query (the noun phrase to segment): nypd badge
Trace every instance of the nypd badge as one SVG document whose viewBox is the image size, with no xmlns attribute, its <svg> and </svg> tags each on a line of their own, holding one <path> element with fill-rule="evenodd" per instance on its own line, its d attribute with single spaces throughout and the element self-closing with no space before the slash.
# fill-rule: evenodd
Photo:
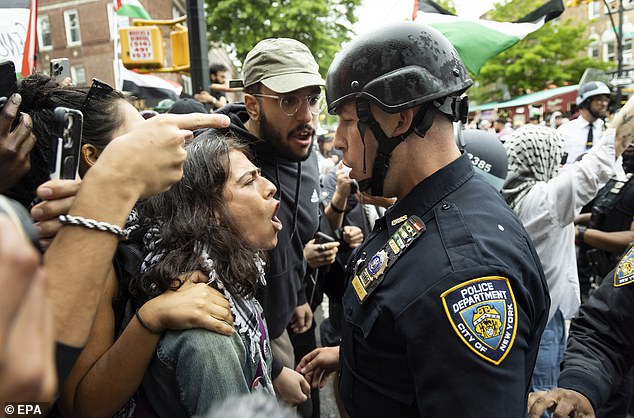
<svg viewBox="0 0 634 418">
<path fill-rule="evenodd" d="M 625 254 L 621 259 L 615 271 L 614 276 L 614 286 L 617 287 L 623 286 L 634 282 L 634 246 L 632 246 Z"/>
<path fill-rule="evenodd" d="M 513 293 L 507 278 L 496 276 L 489 276 L 475 279 L 457 285 L 441 294 L 444 309 L 453 328 L 460 338 L 471 350 L 484 359 L 496 365 L 500 364 L 508 354 L 514 342 L 517 326 L 516 304 Z"/>
</svg>

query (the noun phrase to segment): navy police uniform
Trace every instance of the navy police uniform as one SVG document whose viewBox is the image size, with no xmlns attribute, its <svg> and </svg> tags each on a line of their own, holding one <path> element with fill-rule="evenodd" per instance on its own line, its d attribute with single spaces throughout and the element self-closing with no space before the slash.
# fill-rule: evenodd
<svg viewBox="0 0 634 418">
<path fill-rule="evenodd" d="M 422 182 L 378 220 L 372 233 L 357 253 L 343 300 L 344 317 L 342 330 L 340 392 L 345 406 L 351 417 L 523 417 L 526 413 L 527 390 L 550 303 L 546 282 L 538 257 L 527 234 L 513 212 L 482 176 L 475 174 L 468 156 L 463 155 Z"/>
<path fill-rule="evenodd" d="M 588 228 L 607 232 L 626 231 L 630 230 L 634 217 L 634 183 L 632 175 L 628 173 L 629 179 L 625 181 L 611 178 L 606 185 L 600 189 L 591 206 L 591 216 Z M 587 295 L 592 276 L 598 281 L 603 278 L 606 274 L 614 269 L 622 254 L 615 254 L 595 248 L 582 242 L 579 247 L 578 268 L 580 282 L 583 296 Z"/>
<path fill-rule="evenodd" d="M 574 390 L 583 394 L 589 399 L 596 412 L 601 408 L 634 364 L 634 279 L 634 246 L 625 253 L 615 269 L 604 278 L 600 286 L 580 308 L 579 314 L 571 323 L 569 340 L 562 365 L 562 370 L 558 382 L 559 387 Z"/>
</svg>

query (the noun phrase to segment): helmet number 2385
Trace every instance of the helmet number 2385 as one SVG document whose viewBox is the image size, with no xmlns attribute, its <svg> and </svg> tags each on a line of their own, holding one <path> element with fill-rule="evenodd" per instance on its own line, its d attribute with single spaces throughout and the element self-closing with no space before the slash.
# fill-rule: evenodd
<svg viewBox="0 0 634 418">
<path fill-rule="evenodd" d="M 468 154 L 474 167 L 476 167 L 484 171 L 485 172 L 490 172 L 491 170 L 491 164 L 486 162 L 485 160 L 479 158 L 479 157 L 470 153 Z"/>
</svg>

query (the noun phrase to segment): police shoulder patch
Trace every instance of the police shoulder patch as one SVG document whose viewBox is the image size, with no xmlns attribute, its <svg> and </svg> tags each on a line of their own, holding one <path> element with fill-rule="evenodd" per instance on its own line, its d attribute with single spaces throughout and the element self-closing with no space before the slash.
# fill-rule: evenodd
<svg viewBox="0 0 634 418">
<path fill-rule="evenodd" d="M 497 276 L 486 276 L 467 281 L 451 288 L 441 294 L 441 298 L 448 318 L 454 330 L 467 347 L 482 358 L 496 365 L 500 364 L 508 354 L 515 340 L 517 324 L 516 302 L 508 278 Z"/>
<path fill-rule="evenodd" d="M 614 276 L 614 286 L 617 287 L 623 286 L 634 282 L 634 246 L 629 248 L 629 249 L 621 259 L 615 271 Z"/>
</svg>

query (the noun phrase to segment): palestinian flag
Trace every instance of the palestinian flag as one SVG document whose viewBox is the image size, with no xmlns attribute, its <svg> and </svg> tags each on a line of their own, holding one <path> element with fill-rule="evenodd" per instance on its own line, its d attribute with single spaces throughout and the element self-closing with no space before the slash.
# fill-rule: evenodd
<svg viewBox="0 0 634 418">
<path fill-rule="evenodd" d="M 2 0 L 0 3 L 0 36 L 0 46 L 4 46 L 4 52 L 1 59 L 7 59 L 13 61 L 18 77 L 25 77 L 31 74 L 34 70 L 35 66 L 37 15 L 37 0 Z"/>
<path fill-rule="evenodd" d="M 137 0 L 114 0 L 114 9 L 118 16 L 126 16 L 132 18 L 145 19 L 149 20 L 151 18 L 140 2 Z"/>
<path fill-rule="evenodd" d="M 434 27 L 446 36 L 458 51 L 466 67 L 473 73 L 477 75 L 486 61 L 511 47 L 531 33 L 536 31 L 549 21 L 561 15 L 564 9 L 562 0 L 550 0 L 540 7 L 522 18 L 514 22 L 500 22 L 485 20 L 475 20 L 459 17 L 449 12 L 431 0 L 417 0 L 414 12 L 416 20 Z"/>
<path fill-rule="evenodd" d="M 182 86 L 177 83 L 172 82 L 152 74 L 141 74 L 127 69 L 120 64 L 120 76 L 122 80 L 122 86 L 121 90 L 127 92 L 140 99 L 144 99 L 152 101 L 169 98 L 174 100 L 178 99 L 182 90 Z"/>
</svg>

